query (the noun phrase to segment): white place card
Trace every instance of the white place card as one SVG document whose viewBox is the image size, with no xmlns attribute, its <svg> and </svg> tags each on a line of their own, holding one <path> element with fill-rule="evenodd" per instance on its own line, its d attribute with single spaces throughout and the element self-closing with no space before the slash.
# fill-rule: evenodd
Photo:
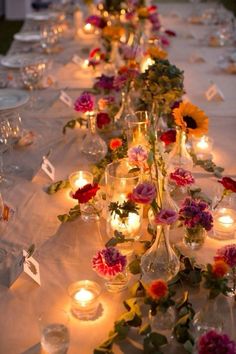
<svg viewBox="0 0 236 354">
<path fill-rule="evenodd" d="M 55 179 L 55 168 L 52 164 L 45 155 L 44 157 L 43 155 L 43 161 L 41 167 L 41 168 L 49 177 L 53 182 Z"/>
<path fill-rule="evenodd" d="M 207 90 L 205 94 L 206 97 L 208 101 L 224 101 L 224 95 L 223 93 L 216 84 L 211 84 L 209 88 Z"/>
<path fill-rule="evenodd" d="M 73 107 L 73 101 L 71 97 L 64 91 L 60 91 L 60 95 L 59 98 L 65 105 L 69 107 Z"/>
<path fill-rule="evenodd" d="M 202 63 L 206 62 L 205 58 L 203 57 L 201 53 L 196 52 L 194 53 L 191 55 L 190 54 L 189 62 L 192 63 Z"/>
<path fill-rule="evenodd" d="M 23 251 L 19 256 L 17 256 L 10 270 L 10 278 L 9 287 L 11 287 L 21 275 L 21 274 L 25 273 L 39 285 L 41 285 L 40 276 L 39 264 L 32 256 L 28 257 L 28 252 L 24 250 Z"/>
<path fill-rule="evenodd" d="M 79 66 L 81 66 L 82 62 L 83 64 L 83 59 L 81 58 L 77 55 L 73 55 L 72 60 L 73 63 Z"/>
</svg>

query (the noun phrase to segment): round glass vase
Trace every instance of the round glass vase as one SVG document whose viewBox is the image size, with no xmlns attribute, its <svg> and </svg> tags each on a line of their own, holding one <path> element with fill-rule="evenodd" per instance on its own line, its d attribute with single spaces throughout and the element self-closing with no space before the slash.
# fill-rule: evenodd
<svg viewBox="0 0 236 354">
<path fill-rule="evenodd" d="M 88 131 L 85 138 L 84 139 L 81 146 L 81 151 L 88 160 L 95 163 L 99 161 L 103 158 L 104 158 L 107 152 L 107 146 L 105 142 L 96 132 L 96 117 L 94 112 L 89 112 L 87 113 L 88 123 Z"/>
<path fill-rule="evenodd" d="M 188 195 L 188 187 L 184 186 L 180 186 L 171 184 L 170 187 L 170 194 L 173 199 L 178 207 L 178 209 L 180 208 L 182 203 Z"/>
<path fill-rule="evenodd" d="M 171 330 L 174 324 L 175 318 L 175 311 L 173 307 L 172 306 L 170 307 L 164 311 L 157 308 L 157 309 L 154 314 L 150 309 L 148 315 L 151 326 L 153 331 L 160 331 Z"/>
<path fill-rule="evenodd" d="M 181 167 L 187 170 L 191 171 L 193 167 L 193 162 L 192 158 L 189 153 L 186 146 L 186 133 L 180 129 L 176 127 L 176 141 L 171 152 L 169 153 L 168 164 L 168 170 L 171 172 L 177 168 Z"/>
<path fill-rule="evenodd" d="M 201 248 L 203 245 L 205 241 L 206 236 L 206 232 L 205 229 L 200 226 L 201 227 L 188 228 L 184 228 L 184 237 L 183 241 L 185 245 L 189 248 L 193 250 L 197 250 Z"/>
<path fill-rule="evenodd" d="M 128 274 L 126 269 L 124 271 L 112 277 L 106 278 L 105 286 L 108 291 L 113 293 L 117 293 L 127 289 L 128 284 L 129 280 Z"/>
<path fill-rule="evenodd" d="M 82 204 L 80 204 L 81 215 L 81 219 L 84 221 L 98 221 L 100 218 L 102 213 L 103 207 L 103 203 L 99 193 L 92 199 L 92 200 L 86 203 Z"/>
<path fill-rule="evenodd" d="M 180 263 L 179 259 L 170 244 L 169 238 L 169 234 L 170 226 L 168 225 L 162 226 L 158 225 L 156 238 L 153 244 L 146 252 L 141 258 L 141 269 L 144 282 L 149 282 L 156 279 L 160 278 L 166 281 L 171 280 L 178 272 L 180 268 Z"/>
</svg>

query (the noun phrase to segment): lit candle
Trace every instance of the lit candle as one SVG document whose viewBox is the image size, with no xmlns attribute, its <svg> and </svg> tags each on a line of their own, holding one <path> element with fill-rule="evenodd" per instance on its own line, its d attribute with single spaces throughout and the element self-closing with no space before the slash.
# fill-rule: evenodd
<svg viewBox="0 0 236 354">
<path fill-rule="evenodd" d="M 75 192 L 80 188 L 84 187 L 86 184 L 93 183 L 93 176 L 90 172 L 84 171 L 79 171 L 72 173 L 69 177 L 69 181 L 73 192 Z"/>
<path fill-rule="evenodd" d="M 84 25 L 83 29 L 84 33 L 89 34 L 93 34 L 95 30 L 94 26 L 92 24 L 88 23 Z"/>
<path fill-rule="evenodd" d="M 228 208 L 222 208 L 218 210 L 217 210 L 215 214 L 214 233 L 214 234 L 217 238 L 228 239 L 234 238 L 236 229 L 236 214 L 235 210 Z"/>
<path fill-rule="evenodd" d="M 86 70 L 89 69 L 90 69 L 89 64 L 89 60 L 87 59 L 85 59 L 81 66 L 81 68 Z"/>
<path fill-rule="evenodd" d="M 213 144 L 213 139 L 210 138 L 206 136 L 203 136 L 199 139 L 195 138 L 193 141 L 193 146 L 195 153 L 199 159 L 206 160 L 204 159 L 209 159 L 211 156 Z"/>
<path fill-rule="evenodd" d="M 68 290 L 71 301 L 71 311 L 73 315 L 77 318 L 82 319 L 90 319 L 95 316 L 99 305 L 98 299 L 101 293 L 101 289 L 99 285 L 95 282 L 88 280 L 81 280 L 70 285 Z"/>
</svg>

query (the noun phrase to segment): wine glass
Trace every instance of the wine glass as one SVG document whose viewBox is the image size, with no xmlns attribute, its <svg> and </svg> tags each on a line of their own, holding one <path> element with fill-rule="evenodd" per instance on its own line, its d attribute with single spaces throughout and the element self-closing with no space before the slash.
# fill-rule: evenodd
<svg viewBox="0 0 236 354">
<path fill-rule="evenodd" d="M 0 123 L 0 186 L 3 187 L 7 187 L 11 185 L 13 183 L 12 182 L 9 178 L 5 176 L 4 169 L 4 155 L 7 151 L 8 149 L 8 145 L 9 129 L 9 124 L 8 120 L 1 120 Z"/>
<path fill-rule="evenodd" d="M 30 102 L 31 104 L 31 108 L 33 108 L 34 104 L 35 103 L 37 99 L 33 97 L 33 90 L 37 88 L 38 88 L 40 82 L 43 78 L 44 73 L 46 68 L 46 63 L 44 62 L 40 62 L 42 63 L 33 63 L 24 65 L 21 69 L 21 76 L 23 83 L 27 89 L 29 89 L 31 93 Z"/>
<path fill-rule="evenodd" d="M 55 48 L 55 47 L 58 42 L 59 36 L 59 32 L 57 26 L 53 24 L 47 24 L 43 26 L 41 30 L 41 45 L 44 51 L 48 54 L 52 53 Z"/>
</svg>

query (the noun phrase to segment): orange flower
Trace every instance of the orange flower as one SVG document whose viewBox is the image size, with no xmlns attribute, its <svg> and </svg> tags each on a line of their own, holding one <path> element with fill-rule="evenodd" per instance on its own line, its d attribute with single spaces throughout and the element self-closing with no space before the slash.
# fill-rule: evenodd
<svg viewBox="0 0 236 354">
<path fill-rule="evenodd" d="M 180 126 L 182 130 L 186 132 L 189 135 L 197 136 L 201 136 L 207 133 L 208 131 L 208 118 L 205 113 L 196 106 L 189 102 L 181 102 L 178 108 L 175 108 L 173 111 L 174 118 L 176 125 Z"/>
<path fill-rule="evenodd" d="M 167 56 L 168 55 L 166 51 L 165 52 L 162 48 L 158 47 L 155 47 L 153 46 L 148 48 L 147 52 L 152 58 L 157 59 L 155 58 L 160 59 L 165 59 Z"/>
<path fill-rule="evenodd" d="M 121 147 L 123 143 L 122 140 L 123 139 L 117 138 L 113 138 L 115 139 L 111 139 L 109 145 L 110 149 L 114 151 L 115 150 L 116 150 Z"/>
<path fill-rule="evenodd" d="M 225 276 L 229 269 L 228 265 L 226 264 L 224 260 L 223 260 L 220 259 L 215 261 L 212 267 L 212 271 L 213 275 L 217 278 L 221 278 L 221 277 Z"/>
<path fill-rule="evenodd" d="M 110 25 L 112 26 L 106 26 L 103 30 L 103 36 L 110 38 L 114 40 L 120 40 L 120 39 L 125 33 L 125 29 L 120 26 L 114 25 Z"/>
<path fill-rule="evenodd" d="M 160 279 L 156 280 L 154 280 L 148 287 L 147 291 L 150 297 L 151 297 L 156 300 L 158 300 L 164 297 L 168 294 L 168 288 L 167 284 L 164 280 Z"/>
</svg>

